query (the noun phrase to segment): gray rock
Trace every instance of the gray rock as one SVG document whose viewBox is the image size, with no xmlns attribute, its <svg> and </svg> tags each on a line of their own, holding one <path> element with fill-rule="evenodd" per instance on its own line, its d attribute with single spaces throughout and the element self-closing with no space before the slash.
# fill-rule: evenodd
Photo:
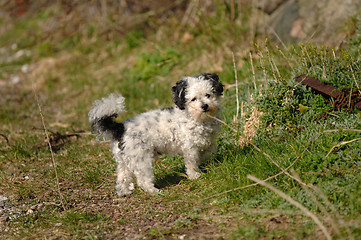
<svg viewBox="0 0 361 240">
<path fill-rule="evenodd" d="M 287 2 L 287 0 L 258 0 L 256 3 L 256 7 L 264 11 L 265 13 L 270 14 L 274 12 L 279 6 L 285 2 Z"/>
<path fill-rule="evenodd" d="M 342 1 L 336 0 L 322 0 L 314 1 L 298 0 L 299 10 L 299 14 L 302 21 L 302 29 L 306 36 L 305 38 L 311 40 L 313 39 L 321 41 L 331 40 L 336 42 L 342 40 L 341 31 L 345 29 L 345 24 L 351 17 L 356 15 L 360 10 L 361 4 L 361 0 L 346 0 Z"/>
<path fill-rule="evenodd" d="M 313 42 L 328 43 L 331 45 L 338 45 L 345 37 L 345 29 L 350 18 L 361 13 L 361 0 L 346 0 L 342 1 L 338 0 L 288 0 L 286 1 L 276 0 L 274 1 L 260 1 L 262 6 L 260 9 L 267 13 L 272 13 L 264 25 L 269 26 L 268 31 L 271 34 L 285 42 L 296 40 L 308 42 Z"/>
</svg>

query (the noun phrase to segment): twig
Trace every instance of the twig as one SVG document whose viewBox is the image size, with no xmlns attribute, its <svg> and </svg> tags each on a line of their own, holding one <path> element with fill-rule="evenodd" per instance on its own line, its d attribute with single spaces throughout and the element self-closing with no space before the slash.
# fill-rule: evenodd
<svg viewBox="0 0 361 240">
<path fill-rule="evenodd" d="M 58 195 L 59 193 L 60 200 L 63 210 L 67 210 L 66 209 L 64 202 L 64 198 L 60 190 L 60 187 L 58 175 L 56 165 L 54 154 L 52 148 L 48 131 L 46 127 L 44 118 L 38 96 L 35 89 L 34 84 L 33 86 L 33 90 L 35 98 L 37 102 L 38 107 L 42 122 L 42 123 L 46 137 L 46 140 L 48 144 L 51 155 L 52 163 L 54 170 L 56 180 Z"/>
<path fill-rule="evenodd" d="M 238 86 L 238 82 L 237 71 L 235 61 L 234 53 L 232 51 L 232 57 L 234 70 L 236 86 L 236 114 L 234 121 L 235 123 L 238 119 L 239 111 L 239 99 Z"/>
<path fill-rule="evenodd" d="M 0 133 L 0 137 L 1 135 L 5 140 L 8 146 L 10 146 L 9 141 L 9 140 L 5 134 Z"/>
<path fill-rule="evenodd" d="M 327 158 L 331 153 L 334 149 L 346 144 L 351 143 L 355 141 L 361 140 L 361 138 L 355 138 L 357 139 L 353 139 L 348 141 L 344 141 L 339 143 L 332 147 L 330 151 L 328 153 L 325 158 Z"/>
<path fill-rule="evenodd" d="M 251 175 L 246 176 L 251 180 L 261 185 L 266 187 L 271 190 L 290 203 L 298 208 L 313 220 L 319 227 L 326 237 L 326 238 L 330 240 L 332 239 L 330 234 L 322 223 L 316 215 L 315 215 L 300 203 L 296 201 L 286 194 L 280 190 L 265 182 Z"/>
</svg>

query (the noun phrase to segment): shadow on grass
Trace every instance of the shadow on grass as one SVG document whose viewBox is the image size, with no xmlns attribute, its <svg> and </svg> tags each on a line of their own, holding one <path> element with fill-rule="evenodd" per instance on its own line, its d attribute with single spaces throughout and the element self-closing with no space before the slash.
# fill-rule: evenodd
<svg viewBox="0 0 361 240">
<path fill-rule="evenodd" d="M 186 176 L 179 173 L 174 172 L 174 173 L 167 174 L 155 180 L 155 186 L 160 189 L 165 188 L 172 185 L 176 185 L 181 181 L 187 179 Z"/>
</svg>

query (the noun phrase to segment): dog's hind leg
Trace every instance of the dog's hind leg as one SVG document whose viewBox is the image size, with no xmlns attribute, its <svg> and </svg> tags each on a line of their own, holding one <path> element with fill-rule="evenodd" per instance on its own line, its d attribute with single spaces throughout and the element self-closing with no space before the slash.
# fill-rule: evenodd
<svg viewBox="0 0 361 240">
<path fill-rule="evenodd" d="M 134 169 L 134 174 L 136 177 L 138 186 L 149 193 L 152 194 L 158 193 L 160 190 L 155 187 L 154 184 L 154 180 L 153 165 L 154 157 L 152 156 L 148 156 L 144 154 L 141 159 L 138 160 L 136 167 L 136 169 Z"/>
<path fill-rule="evenodd" d="M 117 177 L 116 186 L 115 186 L 118 196 L 122 196 L 124 195 L 131 194 L 133 191 L 134 189 L 133 178 L 132 174 L 133 175 L 126 165 L 124 163 L 120 162 L 117 167 Z"/>
<path fill-rule="evenodd" d="M 116 184 L 115 188 L 119 197 L 125 195 L 130 194 L 132 193 L 134 189 L 133 176 L 132 172 L 130 171 L 128 167 L 125 163 L 123 158 L 122 157 L 123 153 L 121 151 L 119 147 L 119 142 L 115 141 L 117 142 L 112 142 L 112 148 L 114 156 L 115 161 L 116 159 L 117 167 L 117 177 Z"/>
</svg>

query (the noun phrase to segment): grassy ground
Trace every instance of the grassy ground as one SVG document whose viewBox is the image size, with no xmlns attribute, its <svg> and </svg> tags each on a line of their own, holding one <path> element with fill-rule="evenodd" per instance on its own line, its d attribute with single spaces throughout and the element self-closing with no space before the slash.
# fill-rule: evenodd
<svg viewBox="0 0 361 240">
<path fill-rule="evenodd" d="M 0 239 L 36 239 L 40 238 L 103 239 L 119 238 L 124 239 L 289 239 L 358 239 L 361 235 L 361 173 L 361 113 L 355 108 L 332 109 L 333 99 L 326 100 L 293 80 L 295 76 L 305 73 L 338 87 L 359 88 L 361 64 L 359 50 L 361 35 L 361 24 L 355 19 L 355 32 L 343 49 L 335 50 L 309 45 L 290 45 L 286 48 L 255 35 L 247 20 L 252 11 L 246 7 L 240 9 L 240 14 L 234 17 L 228 5 L 220 2 L 211 14 L 200 15 L 198 20 L 186 19 L 182 25 L 180 20 L 172 19 L 165 21 L 153 33 L 137 26 L 121 34 L 109 15 L 105 23 L 96 18 L 86 21 L 78 16 L 82 9 L 77 8 L 69 13 L 55 5 L 18 18 L 1 17 L 0 56 L 0 105 Z M 170 88 L 181 76 L 196 74 L 201 72 L 217 72 L 225 86 L 223 102 L 223 119 L 225 123 L 218 140 L 219 149 L 217 156 L 202 165 L 202 178 L 192 181 L 186 179 L 182 158 L 166 156 L 155 162 L 156 185 L 162 189 L 162 195 L 150 196 L 137 188 L 134 194 L 120 199 L 115 194 L 115 163 L 110 153 L 108 143 L 98 142 L 90 131 L 87 115 L 93 101 L 113 92 L 120 92 L 125 96 L 128 112 L 119 118 L 124 119 L 148 110 L 172 105 Z M 259 184 L 250 175 L 266 180 L 269 185 Z M 146 26 L 153 30 L 157 22 L 151 22 Z"/>
</svg>

